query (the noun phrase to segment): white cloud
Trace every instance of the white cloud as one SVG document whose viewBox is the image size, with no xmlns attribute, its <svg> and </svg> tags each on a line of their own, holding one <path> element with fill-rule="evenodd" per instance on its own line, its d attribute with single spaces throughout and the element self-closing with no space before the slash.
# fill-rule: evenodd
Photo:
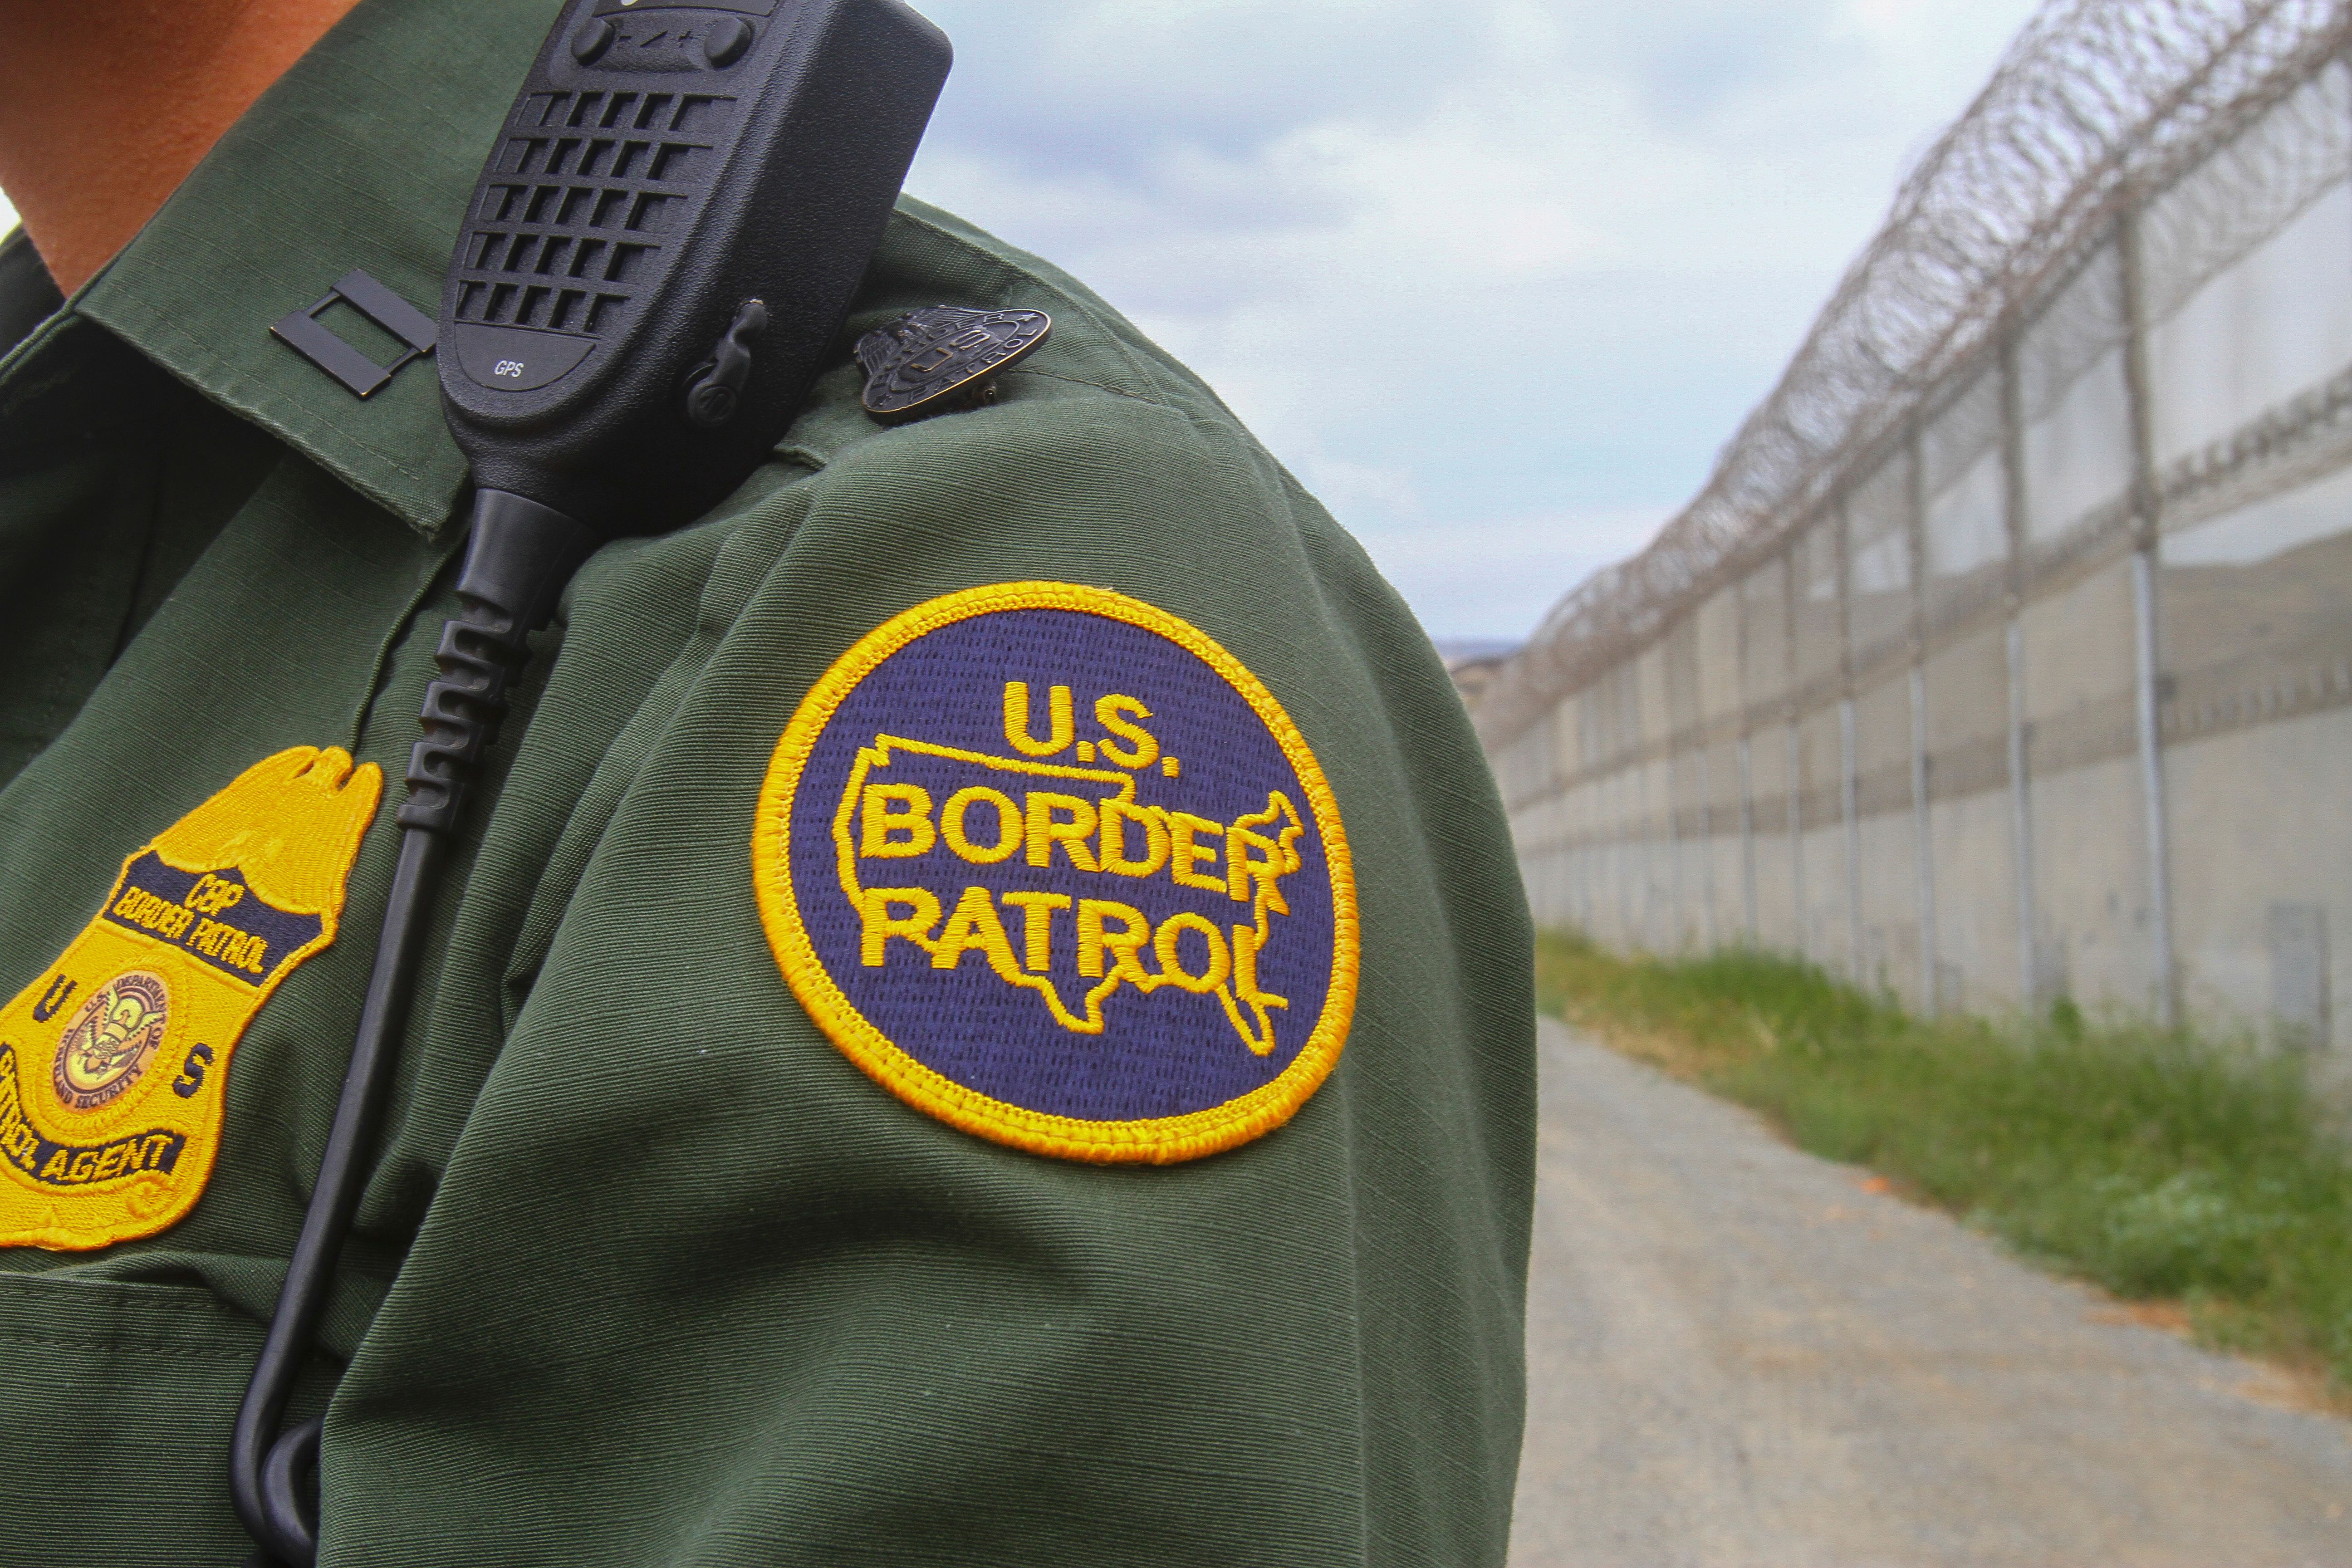
<svg viewBox="0 0 2352 1568">
<path fill-rule="evenodd" d="M 1561 588 L 1647 544 L 1667 515 L 1664 510 L 1627 509 L 1424 526 L 1407 530 L 1360 530 L 1359 537 L 1384 575 L 1424 602 L 1475 604 L 1488 624 L 1517 637 L 1525 633 L 1560 597 Z M 1436 622 L 1423 612 L 1433 636 L 1460 637 L 1479 635 Z"/>
<path fill-rule="evenodd" d="M 1456 0 L 1449 6 L 1369 0 L 917 0 L 957 41 L 960 63 L 911 183 L 917 192 L 1068 267 L 1202 373 L 1372 552 L 1438 636 L 1520 635 L 1583 574 L 1633 549 L 1695 492 L 1739 419 L 1769 389 L 1845 265 L 1877 224 L 1900 173 L 1975 93 L 2032 0 Z"/>
<path fill-rule="evenodd" d="M 918 0 L 958 41 L 960 64 L 912 183 L 915 191 L 1070 268 L 1203 374 L 1367 544 L 1439 636 L 1522 634 L 1585 571 L 1623 552 L 1699 488 L 1721 444 L 1775 380 L 1840 273 L 1879 221 L 1902 169 L 1975 94 L 2032 0 L 1458 0 L 1449 7 L 1373 0 Z"/>
</svg>

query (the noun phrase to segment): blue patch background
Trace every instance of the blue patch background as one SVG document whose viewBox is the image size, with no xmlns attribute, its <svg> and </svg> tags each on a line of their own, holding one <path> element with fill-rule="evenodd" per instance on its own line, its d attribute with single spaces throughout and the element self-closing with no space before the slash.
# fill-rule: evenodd
<svg viewBox="0 0 2352 1568">
<path fill-rule="evenodd" d="M 1054 609 L 1021 609 L 972 616 L 916 639 L 867 675 L 838 708 L 803 769 L 792 806 L 790 873 L 803 924 L 824 967 L 860 1013 L 901 1050 L 948 1079 L 1010 1105 L 1091 1122 L 1160 1119 L 1218 1107 L 1273 1081 L 1296 1058 L 1322 1015 L 1330 983 L 1335 939 L 1329 868 L 1310 798 L 1281 748 L 1249 703 L 1204 661 L 1152 631 L 1103 616 Z M 1163 986 L 1148 996 L 1125 984 L 1106 1001 L 1106 1032 L 1082 1036 L 1061 1027 L 1036 992 L 1006 984 L 976 950 L 946 973 L 912 943 L 892 940 L 883 969 L 861 963 L 862 921 L 839 885 L 832 823 L 857 752 L 881 734 L 1017 758 L 1003 731 L 1003 687 L 1015 679 L 1030 685 L 1032 734 L 1048 732 L 1050 687 L 1072 687 L 1077 741 L 1105 739 L 1094 720 L 1095 699 L 1115 692 L 1139 698 L 1153 713 L 1141 722 L 1181 763 L 1181 777 L 1168 780 L 1156 764 L 1137 773 L 1136 801 L 1226 823 L 1265 808 L 1270 790 L 1286 795 L 1308 829 L 1297 842 L 1302 866 L 1279 882 L 1291 913 L 1269 912 L 1269 942 L 1259 957 L 1259 988 L 1289 998 L 1287 1009 L 1270 1009 L 1277 1044 L 1265 1058 L 1251 1052 L 1230 1025 L 1219 997 Z M 941 930 L 965 887 L 978 884 L 996 897 L 1016 958 L 1024 952 L 1024 915 L 1001 906 L 1004 892 L 1042 891 L 1131 903 L 1154 922 L 1190 910 L 1224 928 L 1250 922 L 1250 905 L 1175 884 L 1165 868 L 1147 879 L 1076 870 L 1056 851 L 1052 868 L 1032 868 L 1021 853 L 996 866 L 971 865 L 941 842 L 921 858 L 859 860 L 865 887 L 926 887 L 941 900 Z M 984 783 L 1020 801 L 1033 788 L 1097 798 L 1111 785 L 1001 773 L 941 759 L 899 754 L 868 781 L 919 783 L 932 793 L 933 818 L 955 788 Z M 1088 982 L 1076 974 L 1075 909 L 1054 913 L 1054 976 L 1066 1006 L 1081 1015 Z M 968 817 L 975 842 L 993 842 L 996 814 L 982 806 Z M 1202 940 L 1187 934 L 1179 952 L 1194 973 L 1204 963 Z M 1074 747 L 1039 763 L 1081 766 Z M 1129 825 L 1129 855 L 1140 853 L 1141 831 Z M 1139 956 L 1148 972 L 1159 969 L 1148 944 Z"/>
</svg>

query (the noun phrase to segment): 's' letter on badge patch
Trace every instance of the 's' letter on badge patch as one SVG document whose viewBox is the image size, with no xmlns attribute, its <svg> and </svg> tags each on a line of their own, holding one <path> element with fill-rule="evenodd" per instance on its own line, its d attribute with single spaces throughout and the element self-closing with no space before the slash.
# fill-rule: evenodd
<svg viewBox="0 0 2352 1568">
<path fill-rule="evenodd" d="M 128 859 L 94 920 L 0 1015 L 0 1245 L 79 1251 L 155 1234 L 182 1219 L 203 1193 L 218 1152 L 229 1058 L 250 1020 L 291 970 L 333 941 L 349 871 L 382 795 L 382 771 L 338 751 L 298 748 L 264 760 Z"/>
<path fill-rule="evenodd" d="M 811 690 L 775 751 L 759 805 L 752 847 L 755 885 L 769 940 L 790 985 L 820 1027 L 865 1071 L 912 1106 L 975 1134 L 1043 1154 L 1080 1161 L 1173 1163 L 1228 1150 L 1282 1125 L 1329 1075 L 1346 1039 L 1357 985 L 1359 935 L 1350 860 L 1336 804 L 1314 754 L 1265 685 L 1208 636 L 1172 615 L 1102 588 L 1018 582 L 954 594 L 907 611 L 862 639 Z"/>
</svg>

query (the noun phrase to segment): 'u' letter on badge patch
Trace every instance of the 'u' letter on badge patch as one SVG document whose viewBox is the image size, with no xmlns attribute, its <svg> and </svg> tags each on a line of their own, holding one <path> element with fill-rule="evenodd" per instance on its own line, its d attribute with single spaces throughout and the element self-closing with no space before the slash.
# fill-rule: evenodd
<svg viewBox="0 0 2352 1568">
<path fill-rule="evenodd" d="M 775 750 L 752 837 L 754 882 L 768 936 L 788 983 L 821 1028 L 864 1070 L 914 1107 L 975 1134 L 1044 1154 L 1093 1162 L 1179 1162 L 1237 1146 L 1284 1123 L 1333 1069 L 1349 1030 L 1360 951 L 1352 872 L 1337 805 L 1314 754 L 1265 687 L 1217 643 L 1179 617 L 1105 589 L 1025 582 L 966 591 L 908 610 L 860 640 L 812 689 Z"/>
</svg>

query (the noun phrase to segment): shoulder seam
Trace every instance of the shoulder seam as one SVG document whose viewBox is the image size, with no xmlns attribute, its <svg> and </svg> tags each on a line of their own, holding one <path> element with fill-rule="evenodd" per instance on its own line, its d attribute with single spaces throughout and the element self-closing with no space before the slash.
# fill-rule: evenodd
<svg viewBox="0 0 2352 1568">
<path fill-rule="evenodd" d="M 1167 409 L 1168 405 L 1162 401 L 1107 384 L 1099 381 L 1024 366 L 1005 373 L 1006 379 L 1027 377 L 1053 380 L 1068 384 L 1087 386 L 1122 399 L 1142 403 L 1154 407 Z"/>
</svg>

